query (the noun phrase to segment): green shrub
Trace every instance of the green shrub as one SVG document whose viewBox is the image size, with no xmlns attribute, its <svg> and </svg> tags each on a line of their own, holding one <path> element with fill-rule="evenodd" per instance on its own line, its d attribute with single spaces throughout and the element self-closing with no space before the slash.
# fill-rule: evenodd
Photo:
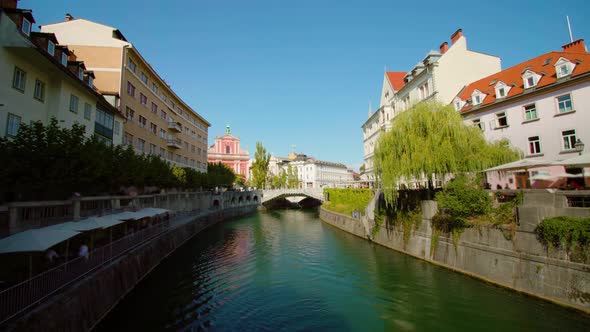
<svg viewBox="0 0 590 332">
<path fill-rule="evenodd" d="M 492 206 L 492 199 L 486 191 L 478 184 L 473 180 L 462 174 L 461 174 L 446 185 L 442 191 L 436 194 L 436 199 L 440 214 L 446 216 L 439 221 L 444 222 L 451 220 L 452 226 L 465 226 L 467 221 L 472 218 L 485 215 L 491 212 Z"/>
<path fill-rule="evenodd" d="M 584 247 L 588 246 L 590 243 L 590 218 L 582 218 L 559 216 L 560 217 L 547 218 L 542 221 L 537 227 L 535 231 L 538 236 L 540 241 L 549 246 L 565 248 L 566 250 L 570 250 L 577 245 Z"/>
<path fill-rule="evenodd" d="M 348 188 L 344 189 L 334 188 L 324 189 L 324 193 L 327 197 L 328 201 L 323 204 L 323 207 L 331 211 L 344 214 L 351 215 L 353 211 L 364 211 L 369 202 L 373 197 L 374 193 L 372 189 L 358 189 Z"/>
</svg>

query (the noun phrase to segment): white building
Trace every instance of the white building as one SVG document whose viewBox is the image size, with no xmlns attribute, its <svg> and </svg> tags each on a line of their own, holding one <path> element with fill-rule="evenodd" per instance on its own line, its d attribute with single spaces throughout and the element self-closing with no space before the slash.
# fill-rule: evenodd
<svg viewBox="0 0 590 332">
<path fill-rule="evenodd" d="M 282 171 L 287 172 L 289 166 L 291 166 L 292 170 L 297 172 L 298 179 L 300 183 L 300 188 L 345 188 L 354 184 L 353 172 L 345 165 L 341 163 L 337 163 L 319 160 L 302 154 L 291 153 L 288 157 L 271 157 L 269 164 L 269 173 L 271 176 L 276 175 L 280 175 Z"/>
<path fill-rule="evenodd" d="M 453 100 L 453 105 L 463 115 L 465 123 L 477 126 L 482 129 L 487 140 L 494 141 L 504 138 L 509 139 L 512 145 L 524 152 L 526 158 L 550 161 L 567 159 L 576 155 L 575 144 L 578 140 L 590 144 L 590 135 L 588 128 L 590 121 L 590 55 L 587 51 L 582 39 L 563 46 L 562 52 L 549 52 L 468 84 Z M 525 188 L 530 181 L 528 172 L 522 172 L 505 177 L 489 179 L 493 187 Z M 565 172 L 562 167 L 540 169 L 549 177 Z"/>
<path fill-rule="evenodd" d="M 0 15 L 0 72 L 5 73 L 0 88 L 0 137 L 11 137 L 16 135 L 21 124 L 36 121 L 48 124 L 51 118 L 55 118 L 61 127 L 71 127 L 75 122 L 84 126 L 88 137 L 95 135 L 108 143 L 117 145 L 122 143 L 122 132 L 123 116 L 94 87 L 94 73 L 87 70 L 83 62 L 77 61 L 75 55 L 66 47 L 60 45 L 54 34 L 33 32 L 31 27 L 35 21 L 30 10 L 16 8 L 16 1 L 12 2 L 1 2 Z"/>
<path fill-rule="evenodd" d="M 447 42 L 442 43 L 438 51 L 430 51 L 425 58 L 417 63 L 414 68 L 406 73 L 398 72 L 385 72 L 380 104 L 379 108 L 374 112 L 369 111 L 369 117 L 362 126 L 363 132 L 365 170 L 364 179 L 370 182 L 375 182 L 373 158 L 374 149 L 381 131 L 385 131 L 390 129 L 392 119 L 401 112 L 409 108 L 413 104 L 425 100 L 435 99 L 445 104 L 450 103 L 462 87 L 471 82 L 501 70 L 501 61 L 499 57 L 489 55 L 469 50 L 461 29 L 459 29 L 451 37 L 451 46 L 449 47 Z"/>
</svg>

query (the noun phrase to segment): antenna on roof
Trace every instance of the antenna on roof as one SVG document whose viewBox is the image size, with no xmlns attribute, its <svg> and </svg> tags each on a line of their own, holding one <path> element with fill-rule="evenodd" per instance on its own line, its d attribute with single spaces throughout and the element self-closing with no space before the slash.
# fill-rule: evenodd
<svg viewBox="0 0 590 332">
<path fill-rule="evenodd" d="M 573 42 L 573 36 L 570 22 L 569 17 L 570 16 L 566 16 L 568 27 L 570 38 L 570 42 Z"/>
</svg>

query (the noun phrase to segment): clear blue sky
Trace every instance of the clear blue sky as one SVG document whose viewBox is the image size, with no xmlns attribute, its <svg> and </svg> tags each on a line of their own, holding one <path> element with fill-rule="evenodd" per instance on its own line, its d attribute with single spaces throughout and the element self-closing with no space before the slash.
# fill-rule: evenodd
<svg viewBox="0 0 590 332">
<path fill-rule="evenodd" d="M 145 1 L 117 0 L 86 1 L 58 0 L 45 1 L 23 0 L 19 7 L 32 9 L 38 25 L 64 20 L 65 13 L 119 28 L 183 100 L 210 122 L 209 145 L 216 135 L 222 135 L 226 124 L 230 124 L 233 134 L 241 138 L 242 146 L 254 154 L 256 141 L 260 141 L 274 155 L 287 156 L 291 145 L 296 145 L 296 150 L 319 159 L 344 163 L 357 169 L 363 163 L 362 124 L 366 119 L 369 98 L 376 107 L 381 90 L 384 67 L 392 71 L 409 71 L 430 49 L 435 49 L 458 28 L 462 28 L 470 49 L 499 56 L 505 68 L 548 51 L 557 50 L 569 41 L 566 18 L 568 14 L 573 25 L 574 39 L 583 38 L 590 44 L 590 0 L 576 0 L 564 2 L 544 1 L 430 1 L 356 1 L 310 0 L 289 1 L 269 0 Z"/>
</svg>

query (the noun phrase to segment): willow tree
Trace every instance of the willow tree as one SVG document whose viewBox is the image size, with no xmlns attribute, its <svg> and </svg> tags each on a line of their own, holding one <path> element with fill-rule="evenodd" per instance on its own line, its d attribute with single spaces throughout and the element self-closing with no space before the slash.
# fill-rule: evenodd
<svg viewBox="0 0 590 332">
<path fill-rule="evenodd" d="M 386 201 L 391 204 L 397 197 L 397 188 L 401 178 L 420 177 L 433 174 L 441 175 L 453 173 L 478 171 L 501 164 L 519 159 L 522 153 L 511 147 L 506 139 L 491 144 L 487 142 L 479 128 L 465 125 L 460 115 L 452 106 L 434 102 L 422 102 L 399 114 L 392 121 L 392 126 L 391 130 L 382 134 L 375 149 L 374 160 L 377 174 L 381 180 Z"/>
</svg>

